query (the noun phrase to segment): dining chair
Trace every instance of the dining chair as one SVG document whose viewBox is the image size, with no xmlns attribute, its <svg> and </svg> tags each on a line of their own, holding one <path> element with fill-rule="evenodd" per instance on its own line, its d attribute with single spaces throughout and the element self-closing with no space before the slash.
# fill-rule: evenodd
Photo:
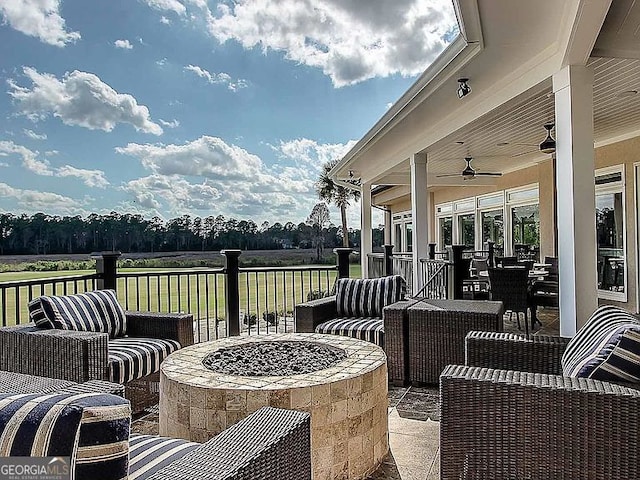
<svg viewBox="0 0 640 480">
<path fill-rule="evenodd" d="M 518 328 L 521 328 L 519 313 L 524 313 L 525 327 L 525 334 L 529 335 L 529 320 L 528 309 L 530 305 L 528 291 L 529 282 L 528 281 L 529 271 L 524 267 L 516 267 L 510 268 L 488 268 L 491 300 L 503 302 L 505 310 L 512 313 L 516 313 Z"/>
<path fill-rule="evenodd" d="M 497 267 L 512 266 L 516 266 L 518 261 L 517 257 L 515 256 L 496 256 L 495 259 L 495 264 Z"/>
</svg>

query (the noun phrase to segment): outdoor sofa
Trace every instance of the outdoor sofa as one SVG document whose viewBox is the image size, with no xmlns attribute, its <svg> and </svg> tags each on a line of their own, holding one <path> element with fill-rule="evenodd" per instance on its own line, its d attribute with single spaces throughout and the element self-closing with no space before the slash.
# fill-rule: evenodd
<svg viewBox="0 0 640 480">
<path fill-rule="evenodd" d="M 295 310 L 296 332 L 313 332 L 348 336 L 371 342 L 384 347 L 384 335 L 383 308 L 405 298 L 406 290 L 406 282 L 399 274 L 385 277 L 370 279 L 361 279 L 341 278 L 336 280 L 335 289 L 335 295 L 303 303 L 296 306 Z"/>
<path fill-rule="evenodd" d="M 572 339 L 540 336 L 526 337 L 507 333 L 471 332 L 466 339 L 466 365 L 449 365 L 442 374 L 440 381 L 441 405 L 440 454 L 441 479 L 588 479 L 592 480 L 640 478 L 640 332 L 640 321 L 617 306 L 599 307 L 585 325 Z"/>
<path fill-rule="evenodd" d="M 125 396 L 131 401 L 134 411 L 139 411 L 150 405 L 157 404 L 160 363 L 173 351 L 193 344 L 193 318 L 191 314 L 177 314 L 138 312 L 125 312 L 119 304 L 114 290 L 98 290 L 93 292 L 64 296 L 41 296 L 29 302 L 29 312 L 32 323 L 0 328 L 0 370 L 30 374 L 82 383 L 91 380 L 104 380 L 125 385 Z"/>
<path fill-rule="evenodd" d="M 0 457 L 57 457 L 47 464 L 69 469 L 76 480 L 119 480 L 125 478 L 132 480 L 178 480 L 209 479 L 213 480 L 250 479 L 260 480 L 311 479 L 310 428 L 310 417 L 308 413 L 265 407 L 252 414 L 203 444 L 177 439 L 130 433 L 131 419 L 130 403 L 121 397 L 98 393 L 54 393 L 44 394 L 0 394 Z M 4 458 L 4 465 L 10 464 L 10 459 Z"/>
</svg>

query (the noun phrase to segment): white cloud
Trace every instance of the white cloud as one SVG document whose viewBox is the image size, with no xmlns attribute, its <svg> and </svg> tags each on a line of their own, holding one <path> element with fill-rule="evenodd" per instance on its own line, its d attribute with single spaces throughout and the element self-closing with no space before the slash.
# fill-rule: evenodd
<svg viewBox="0 0 640 480">
<path fill-rule="evenodd" d="M 159 11 L 172 11 L 179 15 L 184 15 L 186 12 L 186 8 L 180 1 L 176 0 L 141 0 L 146 4 L 151 7 Z"/>
<path fill-rule="evenodd" d="M 166 57 L 163 58 L 155 62 L 156 64 L 157 65 L 161 67 L 165 65 L 168 61 Z"/>
<path fill-rule="evenodd" d="M 50 167 L 48 160 L 38 160 L 38 152 L 35 152 L 23 146 L 16 144 L 11 141 L 0 141 L 0 155 L 7 156 L 13 154 L 17 155 L 21 157 L 23 166 L 28 170 L 38 175 L 45 176 L 53 176 L 54 174 Z"/>
<path fill-rule="evenodd" d="M 119 39 L 114 42 L 114 46 L 117 48 L 122 49 L 126 49 L 128 50 L 133 49 L 133 46 L 128 39 Z"/>
<path fill-rule="evenodd" d="M 290 60 L 320 69 L 331 78 L 336 87 L 353 84 L 374 77 L 384 77 L 395 74 L 407 76 L 420 74 L 444 48 L 457 26 L 451 0 L 351 0 L 239 0 L 232 3 L 219 4 L 217 16 L 207 15 L 210 34 L 221 42 L 235 40 L 248 50 L 255 47 L 282 52 Z"/>
<path fill-rule="evenodd" d="M 159 123 L 164 126 L 170 128 L 177 128 L 179 125 L 180 127 L 180 122 L 176 119 L 175 119 L 171 121 L 166 121 L 162 119 L 158 119 Z"/>
<path fill-rule="evenodd" d="M 312 183 L 302 180 L 297 168 L 267 167 L 259 157 L 235 145 L 229 145 L 219 138 L 204 136 L 182 145 L 129 144 L 125 147 L 116 148 L 116 152 L 136 157 L 149 172 L 149 176 L 129 181 L 123 188 L 132 195 L 136 203 L 150 209 L 158 209 L 163 205 L 178 215 L 186 209 L 207 210 L 226 214 L 270 218 L 290 215 L 303 204 L 312 193 Z"/>
<path fill-rule="evenodd" d="M 275 151 L 279 153 L 281 157 L 289 159 L 293 161 L 298 165 L 305 164 L 312 167 L 318 173 L 324 164 L 330 161 L 341 158 L 356 144 L 356 140 L 352 140 L 344 144 L 321 144 L 314 140 L 303 138 L 287 141 L 282 141 L 276 146 L 271 146 Z"/>
<path fill-rule="evenodd" d="M 233 80 L 229 74 L 223 72 L 219 73 L 211 73 L 202 67 L 194 65 L 189 65 L 184 67 L 184 71 L 189 71 L 194 73 L 198 76 L 205 79 L 210 84 L 221 84 L 226 85 L 228 89 L 235 92 L 240 89 L 248 87 L 246 80 L 242 79 Z"/>
<path fill-rule="evenodd" d="M 162 16 L 160 20 L 161 23 L 166 25 L 170 25 L 171 21 L 167 18 L 168 17 Z"/>
<path fill-rule="evenodd" d="M 53 167 L 47 159 L 42 160 L 38 159 L 39 152 L 31 150 L 23 146 L 18 145 L 11 141 L 0 141 L 0 156 L 19 155 L 22 159 L 22 165 L 28 170 L 36 175 L 45 176 L 68 177 L 70 176 L 79 178 L 89 187 L 105 188 L 109 183 L 101 170 L 91 170 L 81 169 L 68 165 L 59 168 Z"/>
<path fill-rule="evenodd" d="M 0 10 L 4 23 L 8 23 L 14 29 L 29 36 L 35 37 L 45 43 L 55 46 L 62 47 L 81 38 L 80 32 L 66 31 L 65 21 L 60 15 L 60 0 L 0 0 Z"/>
<path fill-rule="evenodd" d="M 104 177 L 104 172 L 100 170 L 79 169 L 69 165 L 65 165 L 57 169 L 56 176 L 63 177 L 76 177 L 82 180 L 86 186 L 105 189 L 109 184 L 108 180 Z"/>
<path fill-rule="evenodd" d="M 86 215 L 87 213 L 85 209 L 81 207 L 85 202 L 52 192 L 44 192 L 15 188 L 5 183 L 0 183 L 0 196 L 6 198 L 14 198 L 25 213 L 40 212 L 54 212 L 55 214 L 70 215 Z"/>
<path fill-rule="evenodd" d="M 44 134 L 38 134 L 32 130 L 28 129 L 23 129 L 23 133 L 28 137 L 31 139 L 36 140 L 45 140 L 47 139 L 47 135 L 43 133 Z"/>
<path fill-rule="evenodd" d="M 93 130 L 98 129 L 110 132 L 119 123 L 127 123 L 133 126 L 136 130 L 159 135 L 163 133 L 162 127 L 151 120 L 148 108 L 143 105 L 139 105 L 132 95 L 119 93 L 94 74 L 76 70 L 63 76 L 61 80 L 50 74 L 42 74 L 30 67 L 23 67 L 24 73 L 32 82 L 31 88 L 19 86 L 14 80 L 7 80 L 11 88 L 9 93 L 22 114 L 35 121 L 45 118 L 49 115 L 60 118 L 62 122 L 68 125 L 77 125 Z"/>
</svg>

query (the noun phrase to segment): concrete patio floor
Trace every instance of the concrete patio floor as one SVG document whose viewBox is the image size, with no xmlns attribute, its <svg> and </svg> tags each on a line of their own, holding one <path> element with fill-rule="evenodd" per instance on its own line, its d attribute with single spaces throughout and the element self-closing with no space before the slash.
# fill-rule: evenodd
<svg viewBox="0 0 640 480">
<path fill-rule="evenodd" d="M 439 480 L 439 392 L 437 386 L 417 387 L 399 387 L 389 386 L 389 439 L 390 451 L 380 468 L 366 480 Z M 543 325 L 534 334 L 558 335 L 559 325 L 557 310 L 544 308 L 539 314 L 539 318 Z M 137 433 L 158 434 L 158 415 L 154 412 L 138 418 L 132 426 L 132 431 Z M 518 333 L 517 325 L 506 314 L 504 318 L 505 331 Z"/>
</svg>

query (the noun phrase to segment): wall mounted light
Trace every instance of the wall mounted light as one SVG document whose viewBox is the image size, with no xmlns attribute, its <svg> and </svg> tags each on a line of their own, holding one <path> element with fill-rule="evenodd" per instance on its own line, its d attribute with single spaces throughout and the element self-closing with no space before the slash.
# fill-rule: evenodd
<svg viewBox="0 0 640 480">
<path fill-rule="evenodd" d="M 457 90 L 457 94 L 459 98 L 462 98 L 472 92 L 471 88 L 467 83 L 469 79 L 467 78 L 459 78 L 458 80 L 459 86 Z"/>
<path fill-rule="evenodd" d="M 556 148 L 556 142 L 551 135 L 551 130 L 555 127 L 554 123 L 548 123 L 543 126 L 547 131 L 547 136 L 544 140 L 539 147 L 540 151 L 547 154 L 551 154 L 555 152 Z"/>
</svg>

